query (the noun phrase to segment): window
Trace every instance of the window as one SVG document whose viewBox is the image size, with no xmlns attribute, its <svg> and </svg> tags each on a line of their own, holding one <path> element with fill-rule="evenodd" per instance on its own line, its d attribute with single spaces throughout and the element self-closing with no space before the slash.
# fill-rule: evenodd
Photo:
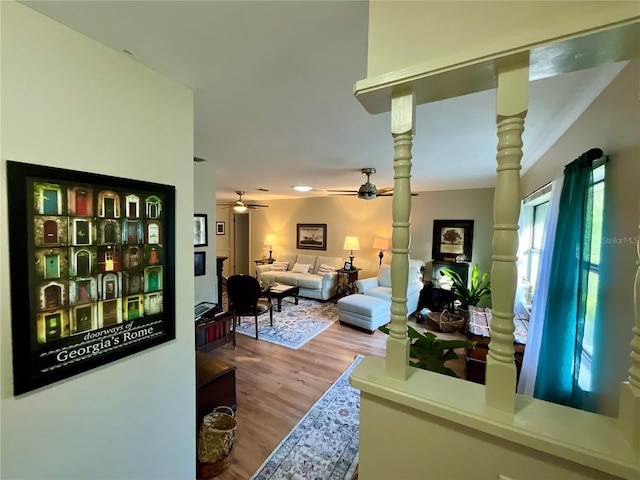
<svg viewBox="0 0 640 480">
<path fill-rule="evenodd" d="M 594 166 L 593 175 L 593 206 L 591 252 L 590 256 L 587 301 L 584 334 L 582 344 L 582 357 L 580 366 L 579 385 L 585 391 L 591 391 L 591 360 L 593 353 L 594 322 L 596 317 L 597 295 L 599 280 L 600 249 L 602 241 L 602 229 L 604 210 L 605 166 Z M 520 237 L 521 248 L 520 253 L 519 275 L 521 280 L 521 299 L 525 306 L 530 309 L 536 284 L 546 217 L 548 212 L 551 192 L 549 184 L 524 200 L 522 210 L 522 229 Z"/>
<path fill-rule="evenodd" d="M 522 231 L 520 237 L 520 243 L 521 247 L 519 271 L 520 285 L 521 290 L 520 295 L 521 300 L 525 307 L 530 310 L 537 280 L 538 268 L 544 234 L 544 229 L 551 193 L 551 185 L 549 184 L 528 197 L 523 202 L 522 212 L 523 218 Z"/>
<path fill-rule="evenodd" d="M 604 164 L 593 170 L 593 206 L 591 252 L 590 257 L 586 313 L 583 339 L 582 344 L 583 349 L 580 369 L 579 384 L 583 390 L 589 391 L 591 386 L 591 361 L 593 353 L 593 338 L 597 304 L 597 295 L 599 280 L 599 270 L 602 239 L 602 228 L 604 212 L 604 201 L 605 175 Z"/>
</svg>

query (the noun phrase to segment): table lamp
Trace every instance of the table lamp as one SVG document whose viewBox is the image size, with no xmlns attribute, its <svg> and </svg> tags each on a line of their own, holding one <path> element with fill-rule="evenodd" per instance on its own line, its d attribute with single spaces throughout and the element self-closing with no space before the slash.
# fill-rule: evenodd
<svg viewBox="0 0 640 480">
<path fill-rule="evenodd" d="M 269 246 L 269 256 L 268 260 L 271 261 L 273 260 L 272 255 L 272 245 L 276 244 L 277 240 L 275 234 L 267 234 L 265 237 L 264 244 L 265 246 Z"/>
<path fill-rule="evenodd" d="M 359 250 L 360 248 L 359 241 L 359 237 L 355 236 L 346 236 L 343 248 L 346 250 L 350 250 L 350 261 L 352 268 L 354 268 L 353 261 L 354 258 L 353 253 L 354 250 Z"/>
<path fill-rule="evenodd" d="M 376 237 L 374 240 L 373 244 L 373 248 L 375 249 L 379 249 L 380 250 L 379 254 L 379 258 L 380 260 L 379 264 L 381 267 L 382 260 L 384 256 L 384 255 L 383 251 L 389 249 L 390 245 L 390 239 L 386 238 L 382 238 Z"/>
</svg>

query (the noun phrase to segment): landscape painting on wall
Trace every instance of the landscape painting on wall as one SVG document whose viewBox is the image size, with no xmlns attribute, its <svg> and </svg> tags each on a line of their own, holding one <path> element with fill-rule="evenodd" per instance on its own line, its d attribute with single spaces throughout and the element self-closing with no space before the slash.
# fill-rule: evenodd
<svg viewBox="0 0 640 480">
<path fill-rule="evenodd" d="M 169 186 L 9 161 L 7 167 L 9 209 L 14 387 L 16 395 L 90 369 L 175 338 L 174 277 L 174 187 Z"/>
<path fill-rule="evenodd" d="M 327 228 L 326 224 L 297 224 L 296 248 L 299 249 L 327 250 L 326 237 L 326 232 Z"/>
<path fill-rule="evenodd" d="M 454 261 L 471 262 L 473 235 L 474 220 L 434 220 L 433 232 L 432 259 L 438 261 Z"/>
</svg>

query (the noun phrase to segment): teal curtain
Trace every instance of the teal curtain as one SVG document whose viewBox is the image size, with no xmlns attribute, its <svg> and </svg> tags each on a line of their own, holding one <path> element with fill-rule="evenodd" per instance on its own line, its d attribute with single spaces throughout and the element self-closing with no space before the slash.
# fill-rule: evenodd
<svg viewBox="0 0 640 480">
<path fill-rule="evenodd" d="M 537 374 L 533 397 L 581 409 L 582 395 L 578 383 L 587 299 L 592 226 L 593 192 L 592 155 L 587 152 L 565 167 L 551 269 L 549 275 L 549 292 L 545 310 L 544 321 Z"/>
</svg>

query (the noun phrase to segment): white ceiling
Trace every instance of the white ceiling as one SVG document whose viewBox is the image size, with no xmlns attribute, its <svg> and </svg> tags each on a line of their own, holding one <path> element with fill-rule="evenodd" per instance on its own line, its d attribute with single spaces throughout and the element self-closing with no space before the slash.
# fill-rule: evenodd
<svg viewBox="0 0 640 480">
<path fill-rule="evenodd" d="M 353 96 L 354 82 L 366 78 L 368 4 L 363 1 L 54 1 L 40 2 L 24 1 L 26 5 L 120 52 L 129 51 L 135 60 L 195 89 L 195 156 L 217 163 L 217 199 L 235 199 L 235 190 L 243 190 L 247 201 L 326 195 L 325 189 L 354 189 L 365 181 L 361 167 L 375 167 L 379 172 L 371 178 L 378 187 L 393 186 L 393 152 L 390 132 L 390 114 L 369 115 Z M 494 185 L 496 144 L 495 121 L 495 90 L 419 106 L 413 152 L 412 191 L 489 187 Z M 621 70 L 624 64 L 614 64 L 530 83 L 530 109 L 525 123 L 523 173 L 544 154 Z M 303 195 L 292 190 L 291 185 L 310 184 L 316 189 Z M 577 145 L 576 157 L 592 145 Z"/>
</svg>

